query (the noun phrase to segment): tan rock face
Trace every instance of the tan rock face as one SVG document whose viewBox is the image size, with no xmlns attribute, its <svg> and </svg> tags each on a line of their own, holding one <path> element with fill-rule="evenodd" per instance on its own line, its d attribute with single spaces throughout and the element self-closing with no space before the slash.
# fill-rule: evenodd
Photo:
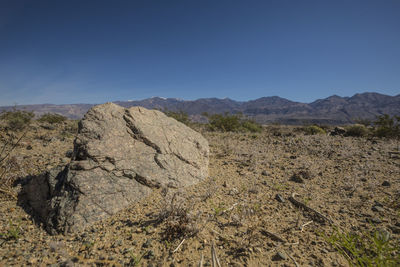
<svg viewBox="0 0 400 267">
<path fill-rule="evenodd" d="M 75 141 L 73 158 L 70 164 L 63 170 L 56 170 L 33 178 L 25 187 L 25 192 L 28 200 L 33 208 L 45 222 L 50 232 L 79 231 L 89 224 L 107 217 L 113 214 L 148 195 L 154 187 L 168 187 L 179 188 L 195 184 L 208 176 L 208 163 L 209 151 L 208 142 L 197 132 L 158 111 L 137 107 L 126 109 L 111 103 L 108 103 L 91 108 L 81 122 L 78 135 Z"/>
</svg>

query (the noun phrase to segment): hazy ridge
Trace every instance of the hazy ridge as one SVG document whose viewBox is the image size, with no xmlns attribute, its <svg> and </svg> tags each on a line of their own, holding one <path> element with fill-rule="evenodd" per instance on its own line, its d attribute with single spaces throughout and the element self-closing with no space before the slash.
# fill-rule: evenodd
<svg viewBox="0 0 400 267">
<path fill-rule="evenodd" d="M 261 123 L 266 123 L 277 122 L 285 124 L 321 123 L 328 124 L 344 124 L 353 122 L 357 118 L 374 119 L 376 116 L 384 114 L 395 115 L 400 115 L 400 95 L 392 96 L 370 92 L 357 94 L 351 97 L 342 97 L 335 95 L 309 103 L 294 102 L 287 99 L 276 96 L 264 97 L 257 99 L 243 102 L 234 100 L 227 98 L 222 99 L 214 98 L 203 98 L 195 100 L 183 100 L 172 98 L 155 97 L 136 101 L 115 101 L 113 102 L 124 107 L 141 106 L 152 109 L 168 110 L 175 111 L 184 111 L 197 121 L 204 111 L 210 114 L 219 113 L 236 113 L 240 112 L 256 120 Z M 69 104 L 65 105 L 43 104 L 36 105 L 18 105 L 17 108 L 26 110 L 33 111 L 38 115 L 49 112 L 54 113 L 58 113 L 72 119 L 78 119 L 82 118 L 89 108 L 96 104 Z M 13 109 L 13 106 L 2 106 L 0 111 Z"/>
</svg>

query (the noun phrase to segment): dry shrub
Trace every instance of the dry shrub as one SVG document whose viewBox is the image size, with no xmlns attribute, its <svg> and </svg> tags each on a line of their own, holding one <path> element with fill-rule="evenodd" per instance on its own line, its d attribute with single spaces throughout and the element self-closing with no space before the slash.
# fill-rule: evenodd
<svg viewBox="0 0 400 267">
<path fill-rule="evenodd" d="M 7 125 L 7 129 L 14 131 L 21 131 L 25 129 L 29 124 L 34 116 L 34 113 L 32 112 L 22 110 L 18 110 L 14 109 L 15 110 L 4 112 L 3 111 L 0 115 L 0 120 L 4 121 Z"/>
<path fill-rule="evenodd" d="M 56 124 L 61 123 L 67 120 L 68 119 L 64 116 L 59 114 L 53 113 L 45 113 L 47 114 L 43 114 L 38 120 L 40 122 L 46 122 L 52 124 Z"/>
<path fill-rule="evenodd" d="M 177 239 L 186 238 L 194 236 L 200 231 L 200 219 L 201 213 L 199 212 L 196 214 L 192 213 L 194 204 L 189 202 L 187 198 L 183 197 L 180 192 L 175 192 L 171 197 L 167 197 L 167 193 L 164 193 L 164 205 L 161 210 L 158 216 L 159 221 L 165 223 L 165 229 L 163 233 L 163 238 L 169 241 Z"/>
<path fill-rule="evenodd" d="M 302 130 L 305 134 L 310 135 L 322 134 L 326 134 L 326 132 L 322 127 L 315 125 L 311 125 L 313 126 L 306 126 L 302 128 Z"/>
<path fill-rule="evenodd" d="M 15 142 L 12 134 L 7 137 L 2 138 L 3 143 L 0 149 L 0 194 L 4 195 L 7 197 L 11 197 L 15 199 L 16 197 L 12 191 L 12 187 L 14 182 L 14 180 L 11 173 L 19 168 L 18 159 L 14 156 L 12 156 L 12 152 L 24 137 L 26 133 L 25 131 Z"/>
<path fill-rule="evenodd" d="M 353 125 L 346 127 L 346 136 L 359 137 L 365 137 L 369 135 L 369 131 L 367 127 L 363 125 L 359 124 L 354 124 L 356 125 Z"/>
</svg>

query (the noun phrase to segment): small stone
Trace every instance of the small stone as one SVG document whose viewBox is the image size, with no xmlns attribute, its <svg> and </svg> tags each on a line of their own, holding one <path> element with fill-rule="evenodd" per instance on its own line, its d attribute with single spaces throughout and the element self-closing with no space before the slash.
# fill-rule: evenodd
<svg viewBox="0 0 400 267">
<path fill-rule="evenodd" d="M 282 203 L 286 201 L 284 199 L 280 194 L 276 194 L 275 199 L 278 201 Z"/>
<path fill-rule="evenodd" d="M 143 248 L 147 248 L 151 247 L 151 245 L 152 239 L 150 238 L 146 240 L 146 241 L 142 246 Z"/>
<path fill-rule="evenodd" d="M 372 211 L 379 212 L 384 212 L 384 208 L 378 205 L 374 205 L 372 208 Z"/>
<path fill-rule="evenodd" d="M 298 183 L 304 183 L 303 177 L 302 179 L 301 177 L 297 175 L 293 175 L 290 179 L 290 181 L 292 181 Z"/>
<path fill-rule="evenodd" d="M 137 228 L 135 232 L 138 233 L 142 233 L 142 229 L 141 228 Z"/>
<path fill-rule="evenodd" d="M 66 157 L 71 158 L 73 155 L 73 150 L 68 150 L 65 154 Z"/>
<path fill-rule="evenodd" d="M 148 234 L 152 234 L 155 233 L 155 229 L 153 228 L 148 228 L 150 229 L 146 229 L 146 233 Z"/>
<path fill-rule="evenodd" d="M 238 189 L 234 188 L 233 188 L 229 191 L 229 195 L 233 196 L 231 195 L 237 195 L 239 193 Z"/>
<path fill-rule="evenodd" d="M 147 254 L 146 253 L 146 258 L 149 259 L 153 259 L 155 256 L 155 254 L 153 250 L 149 250 Z"/>
<path fill-rule="evenodd" d="M 287 257 L 286 253 L 282 252 L 283 251 L 279 251 L 274 255 L 273 260 L 276 261 L 283 260 L 287 260 Z"/>
<path fill-rule="evenodd" d="M 385 186 L 390 187 L 390 185 L 391 185 L 389 181 L 384 181 L 382 184 L 382 186 Z"/>
<path fill-rule="evenodd" d="M 382 220 L 380 218 L 374 217 L 373 218 L 369 218 L 368 217 L 367 222 L 369 222 L 373 223 L 378 224 L 382 223 Z"/>
<path fill-rule="evenodd" d="M 391 234 L 390 233 L 387 229 L 383 228 L 377 230 L 377 236 L 381 241 L 386 242 L 390 239 Z"/>
</svg>

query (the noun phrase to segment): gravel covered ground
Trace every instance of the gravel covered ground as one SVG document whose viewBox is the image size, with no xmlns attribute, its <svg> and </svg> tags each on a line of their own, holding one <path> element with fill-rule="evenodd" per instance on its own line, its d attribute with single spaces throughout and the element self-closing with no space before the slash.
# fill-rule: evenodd
<svg viewBox="0 0 400 267">
<path fill-rule="evenodd" d="M 399 247 L 400 229 L 400 157 L 395 153 L 399 148 L 399 141 L 322 135 L 305 135 L 292 127 L 269 126 L 261 133 L 255 134 L 202 132 L 210 144 L 210 176 L 200 184 L 176 192 L 160 189 L 142 201 L 79 234 L 50 236 L 44 231 L 39 222 L 35 222 L 29 214 L 29 209 L 18 201 L 19 184 L 29 175 L 33 175 L 55 166 L 68 164 L 73 144 L 75 122 L 69 121 L 56 127 L 35 123 L 7 159 L 7 171 L 1 179 L 0 206 L 0 266 L 24 265 L 85 266 L 198 266 L 202 258 L 203 266 L 212 266 L 212 249 L 223 266 L 349 266 L 348 260 L 327 241 L 336 231 L 361 235 L 377 231 L 387 237 L 393 246 Z M 20 135 L 2 130 L 0 142 L 12 139 L 16 141 Z M 398 256 L 399 251 L 392 251 L 391 256 Z"/>
</svg>

